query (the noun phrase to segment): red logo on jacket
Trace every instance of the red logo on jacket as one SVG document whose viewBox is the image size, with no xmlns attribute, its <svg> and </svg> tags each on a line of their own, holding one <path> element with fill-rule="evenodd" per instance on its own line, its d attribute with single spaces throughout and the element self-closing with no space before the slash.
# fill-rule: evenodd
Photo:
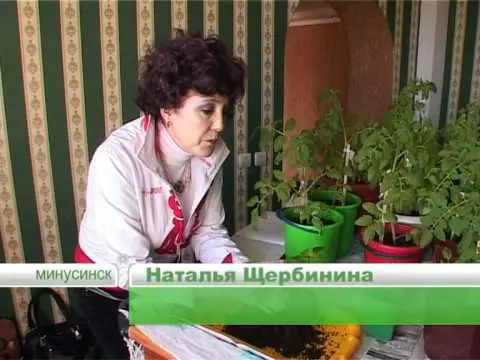
<svg viewBox="0 0 480 360">
<path fill-rule="evenodd" d="M 168 208 L 172 211 L 173 215 L 172 223 L 173 227 L 165 239 L 161 246 L 157 251 L 159 253 L 176 254 L 178 247 L 183 248 L 189 244 L 190 240 L 190 235 L 186 240 L 184 236 L 185 222 L 184 214 L 178 199 L 173 191 L 171 189 L 167 204 L 168 202 Z M 201 207 L 200 205 L 194 214 L 194 223 L 190 232 L 190 234 L 194 234 L 198 230 L 200 223 L 199 211 Z"/>
<path fill-rule="evenodd" d="M 172 218 L 173 228 L 166 237 L 162 245 L 157 251 L 161 253 L 175 254 L 178 247 L 183 247 L 186 245 L 184 239 L 183 233 L 184 229 L 184 221 L 185 223 L 184 215 L 179 202 L 173 191 L 170 191 L 170 195 L 167 202 L 169 208 L 173 213 L 173 220 Z"/>
</svg>

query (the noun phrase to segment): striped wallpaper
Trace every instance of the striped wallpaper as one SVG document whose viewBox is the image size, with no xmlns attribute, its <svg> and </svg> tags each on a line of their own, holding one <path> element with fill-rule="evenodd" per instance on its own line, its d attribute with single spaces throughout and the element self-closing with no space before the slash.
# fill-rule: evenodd
<svg viewBox="0 0 480 360">
<path fill-rule="evenodd" d="M 227 224 L 232 232 L 248 223 L 247 199 L 257 179 L 271 172 L 271 159 L 266 167 L 243 169 L 239 167 L 236 154 L 259 151 L 258 126 L 281 118 L 283 113 L 283 63 L 284 41 L 289 16 L 294 10 L 296 1 L 196 0 L 154 1 L 150 0 L 122 1 L 111 0 L 42 2 L 20 0 L 0 2 L 0 32 L 5 37 L 0 44 L 0 233 L 1 237 L 0 262 L 54 262 L 71 261 L 77 235 L 77 227 L 85 205 L 84 193 L 89 160 L 97 146 L 113 130 L 138 115 L 138 110 L 133 101 L 136 88 L 138 59 L 152 41 L 170 38 L 173 26 L 206 33 L 217 33 L 236 53 L 248 62 L 247 92 L 233 119 L 226 124 L 225 138 L 233 152 L 224 167 L 224 200 Z M 480 33 L 477 29 L 479 12 L 477 2 L 451 3 L 446 75 L 449 80 L 444 89 L 444 117 L 455 112 L 458 107 L 480 94 Z M 419 16 L 419 1 L 406 2 L 378 1 L 385 14 L 395 43 L 394 79 L 392 86 L 397 90 L 415 75 Z M 22 331 L 26 330 L 26 307 L 31 295 L 30 289 L 0 289 L 0 316 L 16 316 Z"/>
<path fill-rule="evenodd" d="M 440 118 L 440 126 L 450 121 L 454 120 L 459 110 L 470 102 L 480 102 L 480 13 L 479 9 L 480 3 L 474 0 L 468 1 L 449 1 L 449 14 L 447 34 L 446 57 L 444 75 L 444 82 L 442 92 L 442 100 Z"/>
<path fill-rule="evenodd" d="M 89 160 L 95 149 L 110 132 L 139 114 L 133 100 L 135 96 L 138 60 L 152 41 L 169 38 L 174 27 L 211 34 L 217 34 L 240 56 L 248 62 L 248 91 L 233 120 L 227 123 L 225 138 L 233 151 L 225 166 L 225 207 L 227 211 L 227 223 L 231 231 L 248 223 L 246 202 L 250 188 L 260 174 L 268 174 L 269 168 L 240 169 L 234 154 L 259 151 L 258 137 L 248 138 L 260 124 L 267 124 L 276 116 L 281 117 L 283 96 L 282 88 L 283 56 L 283 39 L 287 24 L 287 2 L 261 1 L 223 1 L 214 0 L 192 1 L 76 1 L 42 2 L 20 0 L 0 3 L 0 32 L 9 36 L 0 45 L 0 209 L 1 238 L 0 260 L 7 262 L 54 262 L 71 261 L 77 236 L 77 229 L 85 204 L 84 194 Z M 23 332 L 26 327 L 26 307 L 31 295 L 30 289 L 1 290 L 0 295 L 4 299 L 0 304 L 0 315 L 15 315 Z M 68 291 L 63 292 L 68 300 Z M 60 317 L 55 308 L 54 315 Z"/>
</svg>

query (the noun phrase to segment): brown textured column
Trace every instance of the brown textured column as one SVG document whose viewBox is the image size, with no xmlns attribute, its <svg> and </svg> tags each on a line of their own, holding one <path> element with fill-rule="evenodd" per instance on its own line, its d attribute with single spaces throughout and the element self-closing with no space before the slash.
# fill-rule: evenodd
<svg viewBox="0 0 480 360">
<path fill-rule="evenodd" d="M 294 19 L 299 20 L 338 17 L 341 22 L 324 24 L 289 27 L 286 37 L 284 75 L 284 119 L 296 117 L 299 129 L 307 129 L 313 127 L 319 116 L 322 109 L 318 108 L 318 95 L 324 88 L 334 88 L 342 93 L 342 104 L 348 113 L 366 120 L 379 117 L 386 112 L 391 103 L 391 96 L 393 49 L 393 42 L 385 17 L 375 1 L 334 1 L 328 2 L 303 0 L 299 3 Z M 285 166 L 285 173 L 291 173 Z"/>
<path fill-rule="evenodd" d="M 362 118 L 376 118 L 380 116 L 387 110 L 391 103 L 392 91 L 393 39 L 388 27 L 387 21 L 380 9 L 376 1 L 332 1 L 330 2 L 337 12 L 342 21 L 347 36 L 350 60 L 349 65 L 349 81 L 348 104 L 347 108 L 349 112 Z"/>
</svg>

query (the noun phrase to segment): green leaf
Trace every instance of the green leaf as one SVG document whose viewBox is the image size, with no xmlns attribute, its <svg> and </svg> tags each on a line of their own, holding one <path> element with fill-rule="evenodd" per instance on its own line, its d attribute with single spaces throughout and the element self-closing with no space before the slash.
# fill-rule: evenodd
<svg viewBox="0 0 480 360">
<path fill-rule="evenodd" d="M 414 187 L 418 187 L 422 185 L 423 178 L 422 178 L 421 174 L 417 174 L 413 173 L 415 174 L 408 174 L 406 177 L 406 178 L 410 185 Z"/>
<path fill-rule="evenodd" d="M 364 229 L 362 237 L 365 244 L 366 244 L 371 241 L 374 240 L 375 236 L 375 230 L 373 226 L 369 226 Z"/>
<path fill-rule="evenodd" d="M 259 200 L 258 196 L 254 196 L 248 200 L 247 205 L 249 207 L 255 206 L 259 201 Z"/>
<path fill-rule="evenodd" d="M 434 193 L 431 195 L 431 199 L 434 204 L 439 207 L 443 207 L 447 206 L 448 201 L 446 197 L 439 193 Z"/>
<path fill-rule="evenodd" d="M 425 247 L 429 245 L 432 242 L 433 238 L 433 233 L 429 230 L 425 230 L 422 234 L 420 241 L 420 245 L 421 247 Z"/>
<path fill-rule="evenodd" d="M 269 184 L 267 180 L 260 180 L 255 183 L 254 188 L 255 190 L 259 190 L 259 189 L 267 187 Z"/>
<path fill-rule="evenodd" d="M 251 223 L 256 224 L 258 223 L 259 219 L 259 208 L 257 207 L 251 211 Z"/>
<path fill-rule="evenodd" d="M 282 135 L 280 135 L 276 137 L 274 141 L 273 148 L 274 152 L 278 152 L 282 151 L 284 144 L 284 136 Z"/>
<path fill-rule="evenodd" d="M 392 214 L 390 214 L 386 213 L 383 218 L 385 223 L 396 223 L 397 221 L 397 217 Z"/>
<path fill-rule="evenodd" d="M 384 169 L 387 167 L 390 167 L 392 165 L 389 159 L 390 158 L 385 157 L 381 159 L 380 162 L 379 168 L 383 170 Z"/>
<path fill-rule="evenodd" d="M 268 196 L 268 195 L 273 193 L 273 192 L 272 188 L 268 187 L 263 187 L 259 189 L 258 189 L 260 193 L 263 197 Z"/>
<path fill-rule="evenodd" d="M 323 225 L 323 223 L 321 219 L 317 217 L 312 217 L 312 225 L 316 228 L 320 230 L 322 229 Z"/>
<path fill-rule="evenodd" d="M 377 174 L 378 174 L 376 169 L 372 167 L 369 167 L 367 171 L 367 179 L 370 183 L 374 183 L 377 178 Z"/>
<path fill-rule="evenodd" d="M 260 141 L 262 144 L 266 144 L 270 143 L 273 139 L 274 134 L 273 129 L 272 129 L 268 127 L 264 127 L 260 129 Z"/>
<path fill-rule="evenodd" d="M 373 222 L 373 217 L 370 215 L 361 215 L 355 222 L 355 224 L 358 226 L 366 227 L 370 226 Z"/>
<path fill-rule="evenodd" d="M 436 239 L 443 241 L 447 240 L 446 239 L 445 233 L 444 230 L 439 227 L 438 227 L 434 229 L 433 235 L 434 235 Z"/>
<path fill-rule="evenodd" d="M 437 185 L 438 184 L 438 180 L 436 176 L 432 175 L 431 174 L 428 178 L 430 182 L 434 185 Z"/>
<path fill-rule="evenodd" d="M 380 211 L 375 203 L 367 202 L 362 204 L 363 209 L 365 210 L 372 215 L 377 216 L 379 215 Z"/>
<path fill-rule="evenodd" d="M 343 179 L 343 173 L 337 169 L 333 168 L 327 173 L 328 177 L 332 179 L 339 180 Z"/>
<path fill-rule="evenodd" d="M 292 131 L 295 128 L 296 124 L 296 120 L 293 118 L 289 118 L 291 119 L 288 119 L 285 125 L 285 129 L 288 131 Z"/>
<path fill-rule="evenodd" d="M 275 191 L 279 200 L 282 201 L 288 200 L 288 199 L 290 196 L 290 190 L 287 184 L 281 183 L 276 187 Z"/>
<path fill-rule="evenodd" d="M 310 156 L 310 150 L 307 144 L 301 144 L 299 149 L 298 156 L 301 163 L 302 164 L 308 164 L 311 159 Z"/>
<path fill-rule="evenodd" d="M 466 250 L 474 248 L 476 253 L 477 249 L 477 246 L 475 241 L 476 239 L 472 231 L 468 231 L 462 236 L 462 240 L 460 242 L 459 247 L 463 250 L 461 251 Z"/>
<path fill-rule="evenodd" d="M 278 170 L 273 170 L 274 177 L 278 180 L 281 181 L 285 179 L 285 177 L 282 171 Z"/>
<path fill-rule="evenodd" d="M 456 234 L 462 234 L 466 228 L 467 230 L 468 228 L 469 222 L 459 217 L 453 217 L 449 222 L 448 224 L 452 232 Z"/>
<path fill-rule="evenodd" d="M 427 153 L 423 152 L 419 154 L 419 160 L 421 164 L 422 167 L 426 165 L 428 163 L 429 159 L 429 157 Z"/>
<path fill-rule="evenodd" d="M 381 221 L 375 221 L 372 226 L 379 238 L 383 238 L 385 233 L 385 224 Z"/>
<path fill-rule="evenodd" d="M 280 152 L 278 152 L 275 156 L 274 163 L 276 164 L 280 164 L 283 160 L 283 154 Z"/>
</svg>

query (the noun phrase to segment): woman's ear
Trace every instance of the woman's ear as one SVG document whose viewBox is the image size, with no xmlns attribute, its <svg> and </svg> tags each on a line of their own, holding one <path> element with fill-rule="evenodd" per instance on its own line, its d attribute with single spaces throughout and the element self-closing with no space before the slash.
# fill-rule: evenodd
<svg viewBox="0 0 480 360">
<path fill-rule="evenodd" d="M 167 119 L 170 115 L 170 111 L 167 110 L 162 108 L 161 110 L 160 108 L 160 115 L 162 118 L 162 119 L 166 121 Z"/>
<path fill-rule="evenodd" d="M 172 124 L 172 110 L 162 108 L 161 110 L 160 108 L 160 115 L 162 120 L 165 125 L 165 126 L 170 127 Z"/>
</svg>

